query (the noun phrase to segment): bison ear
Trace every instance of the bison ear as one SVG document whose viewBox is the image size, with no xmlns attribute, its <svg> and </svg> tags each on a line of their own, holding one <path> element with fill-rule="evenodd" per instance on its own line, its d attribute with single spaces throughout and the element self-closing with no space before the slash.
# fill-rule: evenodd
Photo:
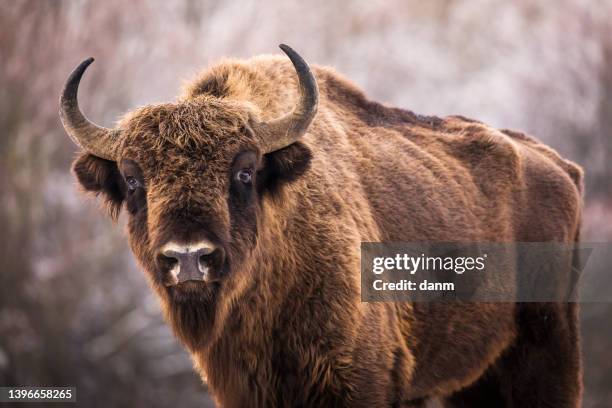
<svg viewBox="0 0 612 408">
<path fill-rule="evenodd" d="M 123 202 L 125 197 L 125 185 L 116 162 L 103 159 L 85 152 L 75 160 L 72 167 L 74 174 L 85 191 L 90 192 L 96 195 L 103 194 L 110 216 L 115 220 L 117 219 Z"/>
<path fill-rule="evenodd" d="M 274 192 L 283 184 L 292 182 L 297 179 L 309 169 L 312 156 L 311 150 L 307 146 L 300 142 L 296 142 L 284 148 L 264 155 L 263 158 L 263 166 L 259 180 L 260 187 L 268 190 Z"/>
</svg>

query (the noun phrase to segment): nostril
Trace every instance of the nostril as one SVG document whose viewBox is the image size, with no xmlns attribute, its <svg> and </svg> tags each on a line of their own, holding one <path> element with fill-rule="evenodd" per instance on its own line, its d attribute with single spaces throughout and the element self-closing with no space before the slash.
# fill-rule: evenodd
<svg viewBox="0 0 612 408">
<path fill-rule="evenodd" d="M 168 268 L 172 268 L 176 265 L 178 264 L 179 260 L 177 257 L 166 253 L 160 253 L 158 256 L 158 261 L 164 266 Z"/>
<path fill-rule="evenodd" d="M 200 255 L 198 259 L 198 265 L 197 263 L 198 269 L 201 273 L 206 274 L 208 271 L 209 266 L 209 262 L 207 260 L 208 255 Z"/>
<path fill-rule="evenodd" d="M 222 251 L 218 248 L 213 248 L 211 249 L 203 250 L 198 253 L 198 263 L 201 268 L 218 268 L 222 260 Z"/>
<path fill-rule="evenodd" d="M 214 250 L 210 250 L 208 251 L 202 251 L 197 255 L 199 255 L 198 260 L 199 264 L 203 266 L 207 266 L 210 264 L 214 257 L 213 255 L 215 251 Z"/>
</svg>

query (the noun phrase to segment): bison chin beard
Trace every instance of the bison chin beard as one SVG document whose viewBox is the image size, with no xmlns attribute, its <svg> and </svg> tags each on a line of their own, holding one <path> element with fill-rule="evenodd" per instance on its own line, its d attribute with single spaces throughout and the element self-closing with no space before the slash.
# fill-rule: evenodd
<svg viewBox="0 0 612 408">
<path fill-rule="evenodd" d="M 169 300 L 169 312 L 171 324 L 175 333 L 185 346 L 192 350 L 196 350 L 200 348 L 204 345 L 213 326 L 216 306 L 216 299 L 219 288 L 218 283 L 207 283 L 195 281 L 188 281 L 174 287 L 168 288 Z"/>
</svg>

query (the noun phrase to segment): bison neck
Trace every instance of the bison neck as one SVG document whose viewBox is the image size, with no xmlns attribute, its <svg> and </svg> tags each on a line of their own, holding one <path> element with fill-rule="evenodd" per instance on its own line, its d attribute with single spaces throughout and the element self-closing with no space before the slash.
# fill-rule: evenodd
<svg viewBox="0 0 612 408">
<path fill-rule="evenodd" d="M 307 222 L 297 217 L 292 220 L 292 228 L 281 222 L 268 224 L 260 237 L 252 268 L 247 271 L 250 278 L 232 283 L 232 290 L 221 294 L 214 313 L 214 323 L 204 342 L 189 346 L 199 371 L 221 406 L 342 406 L 356 400 L 378 404 L 390 398 L 395 386 L 389 383 L 389 371 L 395 368 L 398 372 L 396 380 L 405 382 L 412 368 L 411 357 L 400 337 L 395 312 L 390 305 L 369 305 L 360 302 L 359 279 L 359 255 L 352 253 L 343 255 L 337 245 L 359 251 L 358 238 L 345 233 L 339 228 L 336 236 L 330 233 L 323 240 L 319 231 L 303 231 L 324 227 L 311 219 Z M 282 244 L 275 236 L 285 236 Z"/>
<path fill-rule="evenodd" d="M 242 297 L 209 344 L 192 352 L 196 365 L 218 403 L 225 407 L 262 406 L 355 406 L 354 401 L 368 401 L 374 406 L 381 401 L 393 401 L 396 389 L 405 389 L 412 371 L 412 358 L 395 329 L 395 314 L 389 305 L 377 305 L 364 311 L 358 302 L 343 303 L 343 299 L 314 296 L 298 296 L 299 289 L 295 287 L 290 294 L 283 296 L 285 300 L 275 305 L 273 301 L 265 304 L 255 291 Z M 392 371 L 398 374 L 391 380 Z"/>
</svg>

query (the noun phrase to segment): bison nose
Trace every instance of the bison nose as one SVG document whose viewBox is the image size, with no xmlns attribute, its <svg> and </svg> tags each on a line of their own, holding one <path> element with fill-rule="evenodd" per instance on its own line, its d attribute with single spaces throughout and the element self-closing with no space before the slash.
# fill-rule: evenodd
<svg viewBox="0 0 612 408">
<path fill-rule="evenodd" d="M 191 280 L 199 280 L 197 281 L 207 280 L 208 274 L 208 267 L 207 259 L 216 249 L 215 245 L 207 241 L 188 244 L 179 244 L 172 242 L 168 243 L 161 248 L 160 255 L 171 261 L 171 267 L 170 272 L 176 283 L 180 283 Z"/>
</svg>

